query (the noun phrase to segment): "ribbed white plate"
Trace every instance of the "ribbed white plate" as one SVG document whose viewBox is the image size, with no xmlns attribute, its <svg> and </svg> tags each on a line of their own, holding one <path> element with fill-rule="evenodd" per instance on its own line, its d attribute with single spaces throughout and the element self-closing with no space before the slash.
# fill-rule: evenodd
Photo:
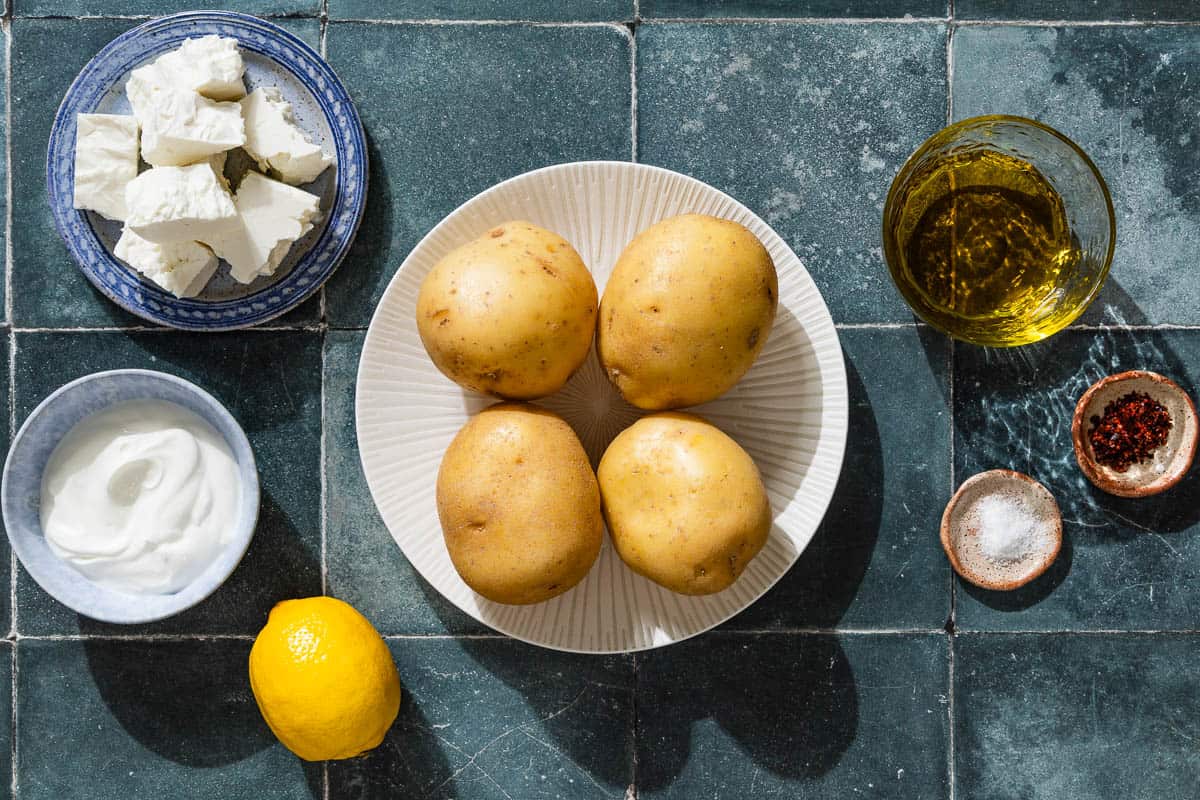
<svg viewBox="0 0 1200 800">
<path fill-rule="evenodd" d="M 848 402 L 842 353 L 831 316 L 819 292 L 798 257 L 769 226 L 740 203 L 700 181 L 664 169 L 624 162 L 579 162 L 540 169 L 503 182 L 474 197 L 443 220 L 413 250 L 384 293 L 368 331 L 358 373 L 356 407 L 358 440 L 367 481 L 385 524 L 408 559 L 437 590 L 465 612 L 497 630 L 530 643 L 561 650 L 597 653 L 626 652 L 666 645 L 708 630 L 750 605 L 781 578 L 812 538 L 830 501 L 841 468 L 847 431 Z M 752 456 L 762 472 L 776 517 L 768 543 L 731 589 L 700 599 L 674 594 L 633 573 L 620 561 L 607 538 L 597 563 L 582 584 L 556 599 L 532 606 L 507 606 L 487 601 L 468 588 L 454 570 L 443 541 L 435 506 L 436 473 L 445 448 L 470 415 L 495 401 L 463 390 L 441 375 L 424 352 L 415 323 L 416 296 L 423 278 L 444 254 L 502 222 L 522 218 L 561 234 L 577 248 L 602 291 L 619 253 L 637 233 L 662 219 L 689 211 L 731 219 L 748 227 L 767 247 L 778 269 L 780 306 L 773 330 L 756 364 L 731 392 L 695 410 L 735 438 Z M 538 402 L 562 415 L 575 428 L 595 464 L 609 441 L 641 414 L 621 400 L 603 375 L 594 353 L 561 392 Z"/>
</svg>

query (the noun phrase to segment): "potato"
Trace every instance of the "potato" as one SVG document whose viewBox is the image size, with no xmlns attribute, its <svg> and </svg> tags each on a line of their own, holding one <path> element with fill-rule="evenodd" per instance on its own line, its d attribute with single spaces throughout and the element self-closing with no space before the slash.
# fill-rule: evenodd
<svg viewBox="0 0 1200 800">
<path fill-rule="evenodd" d="M 692 595 L 710 594 L 730 587 L 765 544 L 773 520 L 766 491 L 754 461 L 733 439 L 699 416 L 675 412 L 647 415 L 618 435 L 605 451 L 597 470 L 604 513 L 615 548 L 625 563 L 634 571 L 675 592 Z"/>
<path fill-rule="evenodd" d="M 769 253 L 748 229 L 734 222 L 694 213 L 662 220 L 635 237 L 619 257 L 601 300 L 597 341 L 599 358 L 609 377 L 628 402 L 645 410 L 661 410 L 705 403 L 728 391 L 748 370 L 766 342 L 774 320 L 778 296 L 777 274 Z"/>
<path fill-rule="evenodd" d="M 421 285 L 417 301 L 417 329 L 427 352 L 440 371 L 464 388 L 510 399 L 531 399 L 556 392 L 585 360 L 591 345 L 597 309 L 597 291 L 592 276 L 574 248 L 559 235 L 524 221 L 505 222 L 448 254 L 434 266 Z"/>
<path fill-rule="evenodd" d="M 535 604 L 567 591 L 584 578 L 599 554 L 602 538 L 602 521 L 597 481 L 581 443 L 566 422 L 552 412 L 526 404 L 506 403 L 489 407 L 468 421 L 451 443 L 442 460 L 437 479 L 437 509 L 449 554 L 458 573 L 471 588 L 492 601 L 509 604 Z"/>
</svg>

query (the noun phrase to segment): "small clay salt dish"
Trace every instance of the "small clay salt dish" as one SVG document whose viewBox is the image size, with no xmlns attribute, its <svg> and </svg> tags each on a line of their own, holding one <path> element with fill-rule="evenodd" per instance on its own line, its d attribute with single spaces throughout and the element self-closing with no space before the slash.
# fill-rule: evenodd
<svg viewBox="0 0 1200 800">
<path fill-rule="evenodd" d="M 1190 469 L 1197 451 L 1198 433 L 1197 411 L 1188 393 L 1168 378 L 1152 372 L 1136 370 L 1112 375 L 1097 382 L 1085 392 L 1076 405 L 1072 423 L 1072 438 L 1076 459 L 1085 476 L 1098 488 L 1112 495 L 1135 498 L 1158 494 L 1176 485 Z M 1106 406 L 1132 392 L 1148 395 L 1167 410 L 1171 423 L 1167 441 L 1155 450 L 1148 460 L 1130 465 L 1124 472 L 1119 472 L 1097 461 L 1089 436 L 1094 426 L 1091 419 L 1103 416 Z"/>
<path fill-rule="evenodd" d="M 1021 587 L 1043 574 L 1057 558 L 1062 544 L 1062 521 L 1058 506 L 1052 494 L 1041 483 L 1022 473 L 1004 469 L 997 469 L 975 475 L 963 483 L 947 505 L 942 518 L 940 533 L 943 548 L 953 568 L 962 578 L 975 585 L 989 590 L 1008 591 Z"/>
</svg>

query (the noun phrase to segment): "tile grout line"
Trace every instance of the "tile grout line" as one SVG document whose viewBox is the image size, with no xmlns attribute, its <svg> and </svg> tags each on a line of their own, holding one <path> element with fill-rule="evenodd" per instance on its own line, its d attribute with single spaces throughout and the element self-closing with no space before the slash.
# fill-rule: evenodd
<svg viewBox="0 0 1200 800">
<path fill-rule="evenodd" d="M 209 640 L 252 641 L 256 638 L 254 634 L 222 633 L 152 633 L 18 634 L 7 636 L 6 641 L 186 641 Z M 711 630 L 705 633 L 717 636 L 874 636 L 930 636 L 944 633 L 943 629 L 849 629 L 821 628 L 791 628 L 779 629 Z M 469 634 L 442 633 L 385 633 L 380 635 L 386 640 L 502 640 L 512 638 L 502 632 Z M 1147 633 L 1144 631 L 1131 631 L 1128 633 Z M 1175 631 L 1162 631 L 1162 633 L 1178 633 Z M 630 655 L 642 651 L 633 651 Z"/>
<path fill-rule="evenodd" d="M 18 714 L 17 697 L 18 666 L 17 653 L 19 645 L 17 623 L 17 580 L 19 567 L 15 552 L 10 549 L 10 631 L 8 637 L 13 644 L 11 679 L 11 743 L 10 760 L 12 797 L 16 798 L 18 793 L 17 778 L 17 768 Z M 15 435 L 16 423 L 15 388 L 16 338 L 15 331 L 11 327 L 8 334 L 9 352 L 8 366 L 9 384 L 9 418 L 8 422 L 10 442 Z"/>
<path fill-rule="evenodd" d="M 155 642 L 224 641 L 253 643 L 255 634 L 223 633 L 141 633 L 119 634 L 90 633 L 86 634 L 18 634 L 2 639 L 12 644 L 31 641 Z M 719 637 L 762 637 L 766 636 L 829 637 L 938 637 L 947 635 L 946 629 L 873 629 L 796 628 L 792 629 L 730 630 L 709 630 L 704 635 Z M 1150 637 L 1200 637 L 1200 629 L 1138 629 L 1048 630 L 1024 629 L 1020 630 L 955 630 L 953 638 L 1020 636 L 1025 637 L 1070 636 L 1104 637 L 1111 636 Z M 412 633 L 381 633 L 383 640 L 397 641 L 487 640 L 494 641 L 508 640 L 518 645 L 520 641 L 501 633 L 454 634 Z M 648 652 L 643 650 L 627 654 L 632 655 Z M 620 655 L 614 652 L 605 655 Z"/>
<path fill-rule="evenodd" d="M 198 641 L 234 641 L 253 642 L 256 637 L 250 634 L 192 633 L 150 633 L 140 634 L 18 634 L 14 639 L 8 639 L 15 644 L 25 641 L 69 642 L 74 641 L 119 642 L 175 642 Z"/>
<path fill-rule="evenodd" d="M 925 16 L 921 17 L 688 17 L 636 18 L 639 24 L 760 25 L 832 25 L 855 26 L 890 24 L 899 25 L 944 24 L 951 21 L 948 17 Z M 630 20 L 565 21 L 524 19 L 375 18 L 338 17 L 337 23 L 425 26 L 523 26 L 546 27 L 599 27 L 623 24 Z M 1004 18 L 988 19 L 952 20 L 956 26 L 983 27 L 991 26 L 1068 27 L 1200 27 L 1200 20 L 1089 20 Z M 162 15 L 138 15 L 102 14 L 71 16 L 48 14 L 23 14 L 9 16 L 13 19 L 72 21 L 118 20 L 145 21 L 155 19 Z M 262 18 L 270 20 L 305 19 L 320 19 L 320 12 L 313 14 L 261 14 Z"/>
<path fill-rule="evenodd" d="M 508 27 L 587 28 L 624 27 L 630 20 L 565 21 L 522 19 L 458 19 L 436 18 L 366 18 L 340 17 L 335 20 L 328 20 L 338 24 L 362 24 L 392 26 L 435 27 Z"/>
<path fill-rule="evenodd" d="M 956 800 L 957 795 L 956 754 L 956 740 L 955 729 L 956 725 L 955 706 L 955 683 L 956 663 L 955 632 L 950 630 L 947 634 L 948 652 L 947 715 L 948 719 L 948 754 L 947 769 L 949 788 L 948 794 L 949 800 Z"/>
<path fill-rule="evenodd" d="M 326 43 L 326 38 L 329 20 L 328 11 L 329 0 L 322 0 L 322 5 L 319 17 L 319 50 L 321 58 L 325 61 L 327 52 Z"/>
<path fill-rule="evenodd" d="M 327 335 L 323 332 L 320 337 L 320 368 L 321 372 L 320 395 L 321 425 L 319 447 L 319 466 L 321 474 L 319 490 L 319 498 L 320 520 L 319 524 L 320 538 L 320 557 L 321 595 L 328 595 L 327 529 L 328 483 L 327 442 L 327 402 L 326 385 L 327 363 Z"/>
<path fill-rule="evenodd" d="M 6 0 L 5 17 L 3 22 L 5 45 L 4 61 L 5 111 L 5 195 L 6 201 L 4 227 L 5 235 L 4 262 L 5 318 L 10 327 L 8 334 L 9 355 L 8 362 L 8 422 L 10 443 L 15 435 L 16 423 L 15 387 L 16 337 L 14 322 L 12 221 L 13 215 L 12 98 L 12 56 L 14 0 Z M 16 554 L 10 549 L 10 635 L 13 639 L 10 659 L 10 737 L 10 795 L 15 799 L 19 794 L 18 776 L 19 748 L 18 676 L 19 670 L 17 631 L 17 578 L 19 569 Z"/>
<path fill-rule="evenodd" d="M 5 42 L 5 154 L 6 179 L 5 192 L 6 204 L 4 228 L 5 233 L 5 319 L 10 326 L 14 324 L 13 280 L 12 279 L 13 265 L 12 232 L 13 183 L 12 178 L 13 167 L 12 148 L 12 65 L 11 61 L 12 41 L 12 20 L 7 18 L 4 22 Z"/>
<path fill-rule="evenodd" d="M 8 362 L 9 394 L 8 398 L 9 412 L 8 428 L 10 444 L 16 432 L 15 384 L 16 333 L 14 323 L 12 222 L 13 202 L 12 113 L 12 69 L 11 62 L 12 40 L 12 20 L 7 18 L 4 22 L 5 44 L 5 153 L 6 187 L 4 274 L 5 288 L 5 317 L 10 327 L 8 334 L 9 357 Z M 16 635 L 16 612 L 17 558 L 10 548 L 10 635 Z M 5 10 L 12 12 L 10 6 Z"/>
<path fill-rule="evenodd" d="M 950 16 L 947 27 L 946 42 L 946 89 L 947 93 L 946 112 L 946 125 L 953 123 L 953 76 L 954 72 L 953 41 L 956 28 L 956 21 L 954 17 L 954 9 L 953 0 L 950 0 Z"/>
<path fill-rule="evenodd" d="M 638 94 L 637 71 L 637 10 L 635 1 L 635 22 L 628 29 L 630 41 L 630 125 L 631 139 L 631 161 L 637 163 L 639 159 L 638 146 Z"/>
<path fill-rule="evenodd" d="M 947 761 L 948 799 L 953 800 L 957 799 L 955 708 L 955 633 L 957 621 L 957 588 L 953 568 L 947 576 L 949 583 L 949 616 L 946 627 L 947 659 Z M 947 387 L 949 434 L 949 490 L 951 497 L 955 490 L 956 474 L 955 449 L 956 423 L 955 404 L 956 344 L 952 338 L 948 343 L 947 364 Z M 956 27 L 955 0 L 948 0 L 947 8 L 948 20 L 946 39 L 946 125 L 953 123 L 954 36 Z"/>
<path fill-rule="evenodd" d="M 85 333 L 133 333 L 176 334 L 191 333 L 187 330 L 154 325 L 136 326 L 99 326 L 93 327 L 75 326 L 53 327 L 25 326 L 6 326 L 0 323 L 0 331 L 5 327 L 17 333 L 56 334 Z M 1159 323 L 1155 324 L 1073 324 L 1061 332 L 1101 332 L 1124 333 L 1149 332 L 1200 332 L 1200 324 Z M 229 331 L 239 333 L 261 333 L 294 332 L 321 333 L 327 331 L 366 332 L 368 325 L 340 325 L 318 322 L 314 323 L 291 325 L 256 325 Z M 837 322 L 834 327 L 839 330 L 885 330 L 932 329 L 930 324 L 916 320 L 908 322 Z"/>
<path fill-rule="evenodd" d="M 633 669 L 633 688 L 631 700 L 633 723 L 632 737 L 631 784 L 626 794 L 625 800 L 638 800 L 639 791 L 638 780 L 639 763 L 638 758 L 638 744 L 640 732 L 640 724 L 638 698 L 640 663 L 640 653 L 635 651 L 632 655 Z"/>
<path fill-rule="evenodd" d="M 137 333 L 178 334 L 197 333 L 188 329 L 173 328 L 165 326 L 108 326 L 86 327 L 79 326 L 57 327 L 11 327 L 12 332 L 44 334 L 103 333 Z M 324 329 L 319 323 L 314 325 L 285 325 L 281 326 L 261 325 L 229 330 L 224 333 L 255 333 L 298 332 L 319 333 Z"/>
<path fill-rule="evenodd" d="M 13 799 L 18 796 L 19 790 L 17 775 L 18 753 L 18 688 L 18 644 L 15 640 L 12 644 L 11 663 L 11 710 L 10 723 L 11 727 L 10 762 L 11 777 L 10 782 L 10 792 Z"/>
<path fill-rule="evenodd" d="M 777 25 L 862 25 L 889 24 L 912 25 L 945 23 L 949 20 L 947 16 L 938 17 L 934 16 L 918 17 L 910 16 L 898 17 L 733 17 L 706 17 L 702 18 L 674 17 L 651 18 L 642 21 L 647 24 L 689 24 L 712 25 L 728 24 L 741 25 L 754 24 Z"/>
<path fill-rule="evenodd" d="M 1080 20 L 1058 19 L 983 19 L 957 20 L 955 25 L 967 27 L 985 27 L 989 26 L 1002 27 L 1141 27 L 1145 28 L 1162 27 L 1200 27 L 1200 20 Z"/>
</svg>

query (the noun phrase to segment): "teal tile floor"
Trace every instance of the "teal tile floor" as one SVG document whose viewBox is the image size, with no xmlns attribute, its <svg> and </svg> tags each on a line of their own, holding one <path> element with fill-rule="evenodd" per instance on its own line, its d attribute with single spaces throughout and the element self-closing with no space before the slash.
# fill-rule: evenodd
<svg viewBox="0 0 1200 800">
<path fill-rule="evenodd" d="M 2 21 L 8 63 L 4 213 L 0 395 L 9 397 L 10 433 L 48 392 L 77 375 L 115 366 L 158 368 L 201 382 L 241 418 L 259 458 L 266 501 L 250 553 L 228 584 L 194 610 L 169 621 L 131 628 L 100 625 L 59 607 L 9 558 L 0 558 L 11 588 L 0 599 L 0 798 L 442 798 L 499 800 L 817 797 L 972 800 L 1191 798 L 1200 782 L 1195 658 L 1200 642 L 1200 477 L 1155 501 L 1121 501 L 1093 492 L 1073 466 L 1066 434 L 1074 398 L 1101 373 L 1138 366 L 1161 370 L 1195 393 L 1200 387 L 1200 203 L 1195 187 L 1200 171 L 1200 5 L 1142 0 L 463 0 L 258 0 L 228 5 L 270 16 L 323 50 L 357 101 L 371 145 L 371 196 L 355 250 L 318 298 L 264 330 L 209 336 L 149 330 L 89 289 L 55 235 L 46 205 L 43 167 L 48 124 L 71 78 L 97 49 L 143 16 L 191 7 L 186 1 L 11 0 Z M 661 651 L 595 659 L 545 652 L 493 634 L 440 599 L 407 564 L 374 511 L 359 464 L 354 431 L 354 380 L 365 329 L 379 295 L 413 244 L 449 210 L 493 183 L 537 166 L 586 158 L 638 160 L 692 173 L 737 197 L 771 222 L 804 259 L 834 313 L 847 357 L 852 423 L 846 467 L 822 530 L 791 572 L 758 603 L 712 633 Z M 949 120 L 986 112 L 1033 114 L 1071 134 L 1095 157 L 1114 190 L 1120 240 L 1108 287 L 1080 324 L 1042 345 L 1002 353 L 954 344 L 915 321 L 889 283 L 880 254 L 879 215 L 892 175 L 914 147 Z M 407 692 L 400 716 L 382 747 L 359 761 L 303 765 L 277 744 L 257 714 L 245 675 L 248 646 L 275 600 L 325 592 L 354 602 L 387 637 Z M 998 465 L 1026 470 L 1055 490 L 1066 518 L 1064 553 L 1055 568 L 1024 591 L 1006 595 L 977 591 L 951 576 L 935 535 L 950 490 L 971 473 Z"/>
</svg>

